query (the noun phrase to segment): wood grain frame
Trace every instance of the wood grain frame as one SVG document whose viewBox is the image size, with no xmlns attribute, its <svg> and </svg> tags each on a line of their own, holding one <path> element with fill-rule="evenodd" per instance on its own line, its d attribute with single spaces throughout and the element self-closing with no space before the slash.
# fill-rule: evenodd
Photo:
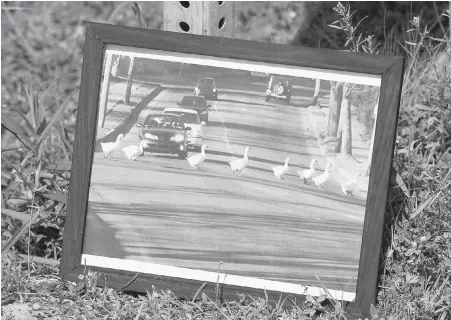
<svg viewBox="0 0 451 320">
<path fill-rule="evenodd" d="M 62 278 L 74 281 L 83 273 L 84 265 L 80 263 L 81 259 L 97 123 L 97 117 L 105 46 L 111 44 L 148 49 L 152 49 L 217 57 L 239 59 L 295 66 L 361 73 L 381 76 L 380 99 L 376 127 L 371 171 L 364 224 L 355 303 L 350 303 L 351 318 L 368 315 L 370 307 L 376 299 L 385 210 L 393 155 L 405 60 L 401 57 L 362 54 L 331 50 L 239 40 L 119 26 L 87 22 L 78 112 L 67 213 L 64 235 L 63 254 L 60 271 Z M 178 296 L 191 298 L 202 282 L 144 274 L 140 274 L 130 283 L 135 274 L 121 270 L 114 270 L 102 268 L 91 268 L 104 274 L 99 280 L 106 280 L 108 286 L 122 288 L 127 284 L 127 290 L 143 292 L 153 284 L 159 289 L 170 289 Z M 249 288 L 226 286 L 221 286 L 220 295 L 225 298 L 236 299 L 236 292 L 239 291 L 261 296 L 264 291 Z M 216 283 L 208 283 L 205 292 L 214 295 Z M 281 292 L 268 292 L 269 296 L 278 301 Z"/>
</svg>

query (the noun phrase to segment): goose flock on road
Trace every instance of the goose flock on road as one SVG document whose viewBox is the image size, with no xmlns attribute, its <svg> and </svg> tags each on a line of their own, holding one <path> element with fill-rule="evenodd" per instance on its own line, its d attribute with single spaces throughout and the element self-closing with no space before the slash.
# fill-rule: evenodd
<svg viewBox="0 0 451 320">
<path fill-rule="evenodd" d="M 332 164 L 328 161 L 323 173 L 315 176 L 316 171 L 315 164 L 319 162 L 315 159 L 311 159 L 309 168 L 304 170 L 297 170 L 297 173 L 306 185 L 310 179 L 318 188 L 322 190 L 324 184 L 329 180 Z M 249 161 L 248 154 L 251 147 L 245 147 L 243 158 L 235 159 L 229 162 L 229 165 L 233 174 L 241 173 L 248 165 Z M 146 143 L 143 139 L 138 145 L 130 145 L 121 149 L 129 160 L 136 161 L 137 157 L 143 154 Z M 186 158 L 190 166 L 198 171 L 200 166 L 206 159 L 206 155 L 205 150 L 209 147 L 204 144 L 201 148 L 201 152 Z M 341 186 L 342 191 L 346 196 L 353 195 L 353 191 L 358 188 L 357 177 L 361 175 L 360 172 L 356 172 L 353 179 L 342 183 Z M 124 138 L 124 134 L 119 134 L 115 142 L 101 143 L 102 150 L 105 158 L 111 158 L 110 153 L 119 146 L 119 142 Z M 271 168 L 275 177 L 280 180 L 284 180 L 282 177 L 288 173 L 288 167 L 291 160 L 289 156 L 285 160 L 284 165 L 275 166 Z"/>
</svg>

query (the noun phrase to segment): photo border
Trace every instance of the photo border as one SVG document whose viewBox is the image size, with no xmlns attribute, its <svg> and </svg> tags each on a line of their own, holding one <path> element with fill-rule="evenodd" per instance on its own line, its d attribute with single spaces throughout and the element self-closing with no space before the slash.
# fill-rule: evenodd
<svg viewBox="0 0 451 320">
<path fill-rule="evenodd" d="M 380 76 L 380 94 L 376 126 L 366 208 L 360 255 L 355 302 L 349 304 L 349 310 L 353 312 L 353 316 L 369 316 L 370 304 L 375 304 L 376 299 L 384 221 L 395 140 L 405 62 L 405 58 L 396 56 L 371 55 L 332 50 L 205 36 L 96 23 L 87 21 L 79 100 L 69 192 L 60 273 L 64 279 L 76 281 L 86 266 L 81 261 L 91 173 L 97 126 L 99 95 L 101 84 L 104 54 L 107 46 L 114 45 L 129 47 L 136 49 L 150 49 L 178 53 L 201 55 L 217 58 L 234 59 L 296 67 L 330 70 L 340 72 Z M 143 292 L 153 284 L 159 289 L 170 289 L 177 295 L 190 298 L 204 282 L 149 274 L 138 274 L 128 271 L 95 267 L 90 269 L 103 273 L 98 282 L 112 287 Z M 261 296 L 263 290 L 240 286 L 219 284 L 220 297 L 236 299 L 236 292 L 244 292 Z M 217 284 L 208 281 L 205 292 L 215 294 Z M 268 295 L 277 301 L 281 292 L 267 291 Z"/>
</svg>

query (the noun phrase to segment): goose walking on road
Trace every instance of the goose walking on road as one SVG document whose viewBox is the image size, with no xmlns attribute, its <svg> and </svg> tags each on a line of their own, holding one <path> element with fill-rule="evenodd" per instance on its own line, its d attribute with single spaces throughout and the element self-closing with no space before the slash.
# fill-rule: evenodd
<svg viewBox="0 0 451 320">
<path fill-rule="evenodd" d="M 243 158 L 239 159 L 232 160 L 229 164 L 231 168 L 233 174 L 238 173 L 236 172 L 241 172 L 248 164 L 249 159 L 248 158 L 248 153 L 251 148 L 252 147 L 246 147 L 245 150 Z"/>
<path fill-rule="evenodd" d="M 142 140 L 137 147 L 137 145 L 126 146 L 128 147 L 123 148 L 122 150 L 125 154 L 129 160 L 136 161 L 136 158 L 141 155 L 142 155 L 144 151 L 144 147 L 146 146 L 146 141 L 144 140 Z"/>
<path fill-rule="evenodd" d="M 328 180 L 329 176 L 330 169 L 332 165 L 329 162 L 326 166 L 324 173 L 312 179 L 314 181 L 315 185 L 319 187 L 319 189 L 322 189 L 322 185 Z"/>
<path fill-rule="evenodd" d="M 115 142 L 109 142 L 105 143 L 101 142 L 101 147 L 104 154 L 104 158 L 111 158 L 110 152 L 111 152 L 116 148 L 118 147 L 119 143 L 120 140 L 124 138 L 124 136 L 123 134 L 119 134 L 117 137 Z"/>
<path fill-rule="evenodd" d="M 280 166 L 272 167 L 274 174 L 278 179 L 283 180 L 282 176 L 286 174 L 288 171 L 288 164 L 291 160 L 288 156 L 285 161 L 285 162 L 284 166 Z"/>
<path fill-rule="evenodd" d="M 205 161 L 206 157 L 205 150 L 208 148 L 207 145 L 202 145 L 200 154 L 197 154 L 187 158 L 186 159 L 189 163 L 192 168 L 199 170 L 199 165 L 203 163 Z"/>
<path fill-rule="evenodd" d="M 318 161 L 315 159 L 313 159 L 310 164 L 310 168 L 303 171 L 298 170 L 297 172 L 301 179 L 303 179 L 305 185 L 306 183 L 307 185 L 307 180 L 312 178 L 314 174 L 316 171 L 314 166 Z"/>
<path fill-rule="evenodd" d="M 341 184 L 343 193 L 347 196 L 349 195 L 353 196 L 353 192 L 356 187 L 357 189 L 357 177 L 361 175 L 360 172 L 356 172 L 353 179 L 344 183 Z"/>
</svg>

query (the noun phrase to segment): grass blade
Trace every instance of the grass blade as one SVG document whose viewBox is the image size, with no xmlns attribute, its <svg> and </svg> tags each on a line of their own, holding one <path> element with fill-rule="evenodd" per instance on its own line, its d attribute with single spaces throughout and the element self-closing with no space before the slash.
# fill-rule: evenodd
<svg viewBox="0 0 451 320">
<path fill-rule="evenodd" d="M 4 127 L 14 135 L 29 149 L 31 149 L 32 142 L 28 136 L 26 131 L 19 122 L 16 121 L 13 117 L 6 113 L 2 112 L 1 117 L 1 125 Z"/>
<path fill-rule="evenodd" d="M 195 302 L 196 299 L 199 294 L 204 290 L 207 285 L 207 282 L 204 282 L 198 289 L 193 297 L 192 302 Z"/>
<path fill-rule="evenodd" d="M 23 254 L 18 254 L 19 257 L 24 259 L 25 260 L 30 260 L 30 262 L 34 262 L 47 265 L 54 266 L 59 266 L 60 262 L 57 260 L 51 259 L 35 256 L 30 256 Z"/>
<path fill-rule="evenodd" d="M 40 214 L 39 210 L 37 213 L 31 216 L 29 220 L 22 225 L 17 231 L 8 241 L 2 248 L 1 254 L 2 256 L 10 250 L 20 239 L 28 230 L 30 226 L 34 224 L 34 223 L 40 215 Z"/>
<path fill-rule="evenodd" d="M 66 110 L 68 103 L 72 97 L 72 96 L 75 92 L 75 90 L 74 89 L 62 103 L 59 107 L 50 121 L 43 131 L 41 135 L 41 140 L 43 140 L 43 137 L 46 137 L 50 130 L 54 125 L 63 115 Z"/>
<path fill-rule="evenodd" d="M 2 208 L 1 211 L 1 213 L 11 217 L 22 221 L 26 221 L 30 219 L 30 215 L 22 212 L 18 212 L 10 209 Z"/>
<path fill-rule="evenodd" d="M 19 109 L 14 109 L 15 114 L 16 113 L 24 120 L 25 124 L 23 127 L 29 137 L 33 137 L 35 136 L 35 132 L 33 127 L 26 115 Z"/>
<path fill-rule="evenodd" d="M 68 196 L 62 192 L 58 190 L 55 190 L 55 192 L 45 191 L 36 190 L 39 194 L 48 199 L 60 202 L 60 203 L 67 204 L 67 202 Z"/>
<path fill-rule="evenodd" d="M 33 152 L 47 136 L 49 134 L 50 130 L 53 126 L 63 115 L 73 94 L 74 94 L 76 90 L 73 90 L 63 102 L 59 107 L 54 115 L 46 127 L 41 134 L 39 139 L 35 145 L 26 156 L 21 163 L 21 166 L 24 166 L 28 159 L 32 156 Z"/>
<path fill-rule="evenodd" d="M 31 116 L 32 126 L 35 132 L 37 127 L 37 122 L 36 111 L 34 101 L 33 89 L 30 83 L 29 85 L 29 90 L 25 85 L 25 92 L 28 99 L 29 109 L 29 111 Z"/>
</svg>

